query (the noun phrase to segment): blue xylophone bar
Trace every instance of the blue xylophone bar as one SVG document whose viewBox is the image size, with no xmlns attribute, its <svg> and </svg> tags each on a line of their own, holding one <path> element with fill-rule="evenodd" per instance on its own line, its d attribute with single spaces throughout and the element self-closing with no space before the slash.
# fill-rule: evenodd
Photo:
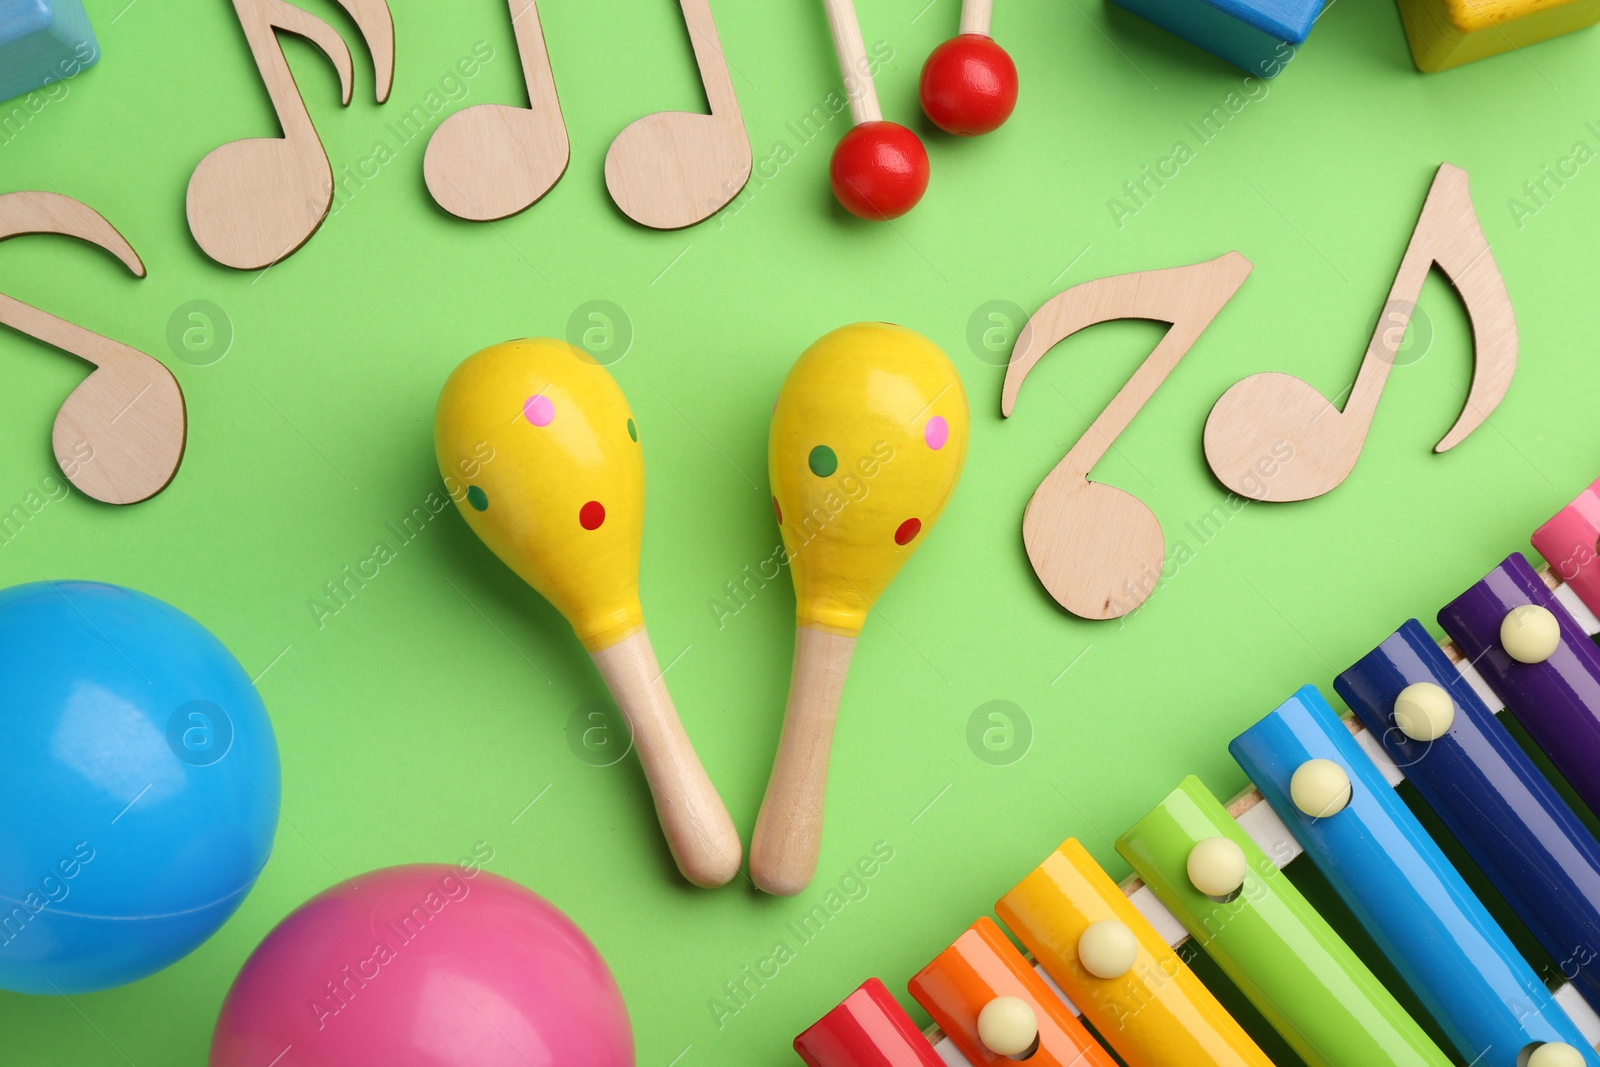
<svg viewBox="0 0 1600 1067">
<path fill-rule="evenodd" d="M 1486 1067 L 1517 1067 L 1524 1052 L 1541 1044 L 1559 1042 L 1582 1050 L 1590 1067 L 1600 1067 L 1600 1060 L 1542 983 L 1315 687 L 1308 685 L 1231 743 L 1230 752 L 1427 1008 L 1463 1060 Z M 1311 796 L 1301 788 L 1301 777 L 1322 771 L 1337 788 L 1326 797 Z"/>
<path fill-rule="evenodd" d="M 1559 966 L 1563 978 L 1574 983 L 1591 1005 L 1600 1005 L 1600 846 L 1419 622 L 1413 619 L 1336 679 L 1335 688 L 1454 835 Z M 1414 739 L 1396 725 L 1393 708 L 1401 693 L 1414 685 L 1439 687 L 1453 704 L 1454 714 L 1450 730 L 1433 740 Z"/>
</svg>

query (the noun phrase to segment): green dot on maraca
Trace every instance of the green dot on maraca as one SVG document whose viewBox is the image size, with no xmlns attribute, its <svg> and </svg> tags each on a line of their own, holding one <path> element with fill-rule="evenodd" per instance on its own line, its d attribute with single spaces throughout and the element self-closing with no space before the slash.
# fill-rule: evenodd
<svg viewBox="0 0 1600 1067">
<path fill-rule="evenodd" d="M 818 445 L 811 450 L 808 459 L 809 467 L 812 473 L 820 477 L 828 477 L 835 473 L 838 467 L 838 463 L 836 455 L 832 449 L 825 445 Z"/>
<path fill-rule="evenodd" d="M 474 509 L 481 512 L 486 510 L 488 505 L 487 495 L 481 487 L 475 485 L 468 488 L 466 496 L 469 503 Z"/>
</svg>

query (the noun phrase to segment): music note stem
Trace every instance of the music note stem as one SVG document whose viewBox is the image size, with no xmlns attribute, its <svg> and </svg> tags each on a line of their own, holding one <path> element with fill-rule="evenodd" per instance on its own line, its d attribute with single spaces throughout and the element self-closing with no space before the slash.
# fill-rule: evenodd
<svg viewBox="0 0 1600 1067">
<path fill-rule="evenodd" d="M 255 61 L 285 134 L 285 140 L 294 143 L 307 139 L 318 140 L 315 130 L 277 39 L 277 30 L 299 35 L 314 43 L 335 66 L 340 83 L 342 105 L 350 104 L 353 90 L 353 64 L 349 50 L 342 37 L 326 23 L 295 6 L 276 0 L 234 0 L 234 5 Z"/>
<path fill-rule="evenodd" d="M 723 52 L 708 0 L 681 0 L 680 7 L 690 38 L 698 70 L 712 116 L 742 127 L 743 122 L 734 90 L 727 60 Z"/>
<path fill-rule="evenodd" d="M 883 120 L 883 115 L 870 72 L 870 67 L 858 20 L 852 0 L 824 0 L 825 6 L 842 76 L 855 125 Z"/>
<path fill-rule="evenodd" d="M 1058 468 L 1086 477 L 1249 275 L 1253 265 L 1238 252 L 1230 252 L 1218 259 L 1195 265 L 1104 278 L 1080 284 L 1054 297 L 1033 315 L 1019 335 L 1003 385 L 1002 414 L 1009 417 L 1024 379 L 1044 354 L 1063 339 L 1091 325 L 1117 319 L 1141 318 L 1172 323 L 1171 328 L 1068 453 Z"/>
<path fill-rule="evenodd" d="M 556 99 L 556 89 L 546 43 L 544 37 L 536 0 L 510 0 L 510 11 L 514 35 L 524 76 L 524 82 L 532 106 L 542 101 Z"/>
</svg>

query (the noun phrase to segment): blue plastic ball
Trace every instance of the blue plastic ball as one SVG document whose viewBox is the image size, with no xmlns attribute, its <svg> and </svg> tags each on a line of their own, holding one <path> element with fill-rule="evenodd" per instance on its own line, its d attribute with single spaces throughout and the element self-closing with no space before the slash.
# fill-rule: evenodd
<svg viewBox="0 0 1600 1067">
<path fill-rule="evenodd" d="M 0 590 L 0 989 L 37 994 L 70 994 L 114 987 L 154 973 L 186 955 L 214 933 L 242 902 L 271 853 L 280 796 L 279 761 L 270 719 L 247 674 L 224 646 L 197 621 L 158 599 L 114 585 L 74 581 L 33 583 Z"/>
</svg>

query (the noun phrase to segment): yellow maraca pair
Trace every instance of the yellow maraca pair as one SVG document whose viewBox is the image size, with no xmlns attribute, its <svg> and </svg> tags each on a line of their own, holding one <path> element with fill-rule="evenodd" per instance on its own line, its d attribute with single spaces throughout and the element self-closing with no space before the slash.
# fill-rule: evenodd
<svg viewBox="0 0 1600 1067">
<path fill-rule="evenodd" d="M 739 870 L 742 846 L 725 807 L 702 767 L 676 713 L 647 635 L 637 590 L 645 480 L 638 429 L 623 393 L 607 371 L 582 351 L 557 340 L 512 341 L 482 350 L 459 365 L 443 387 L 436 414 L 435 445 L 441 472 L 468 484 L 456 501 L 469 526 L 500 558 L 565 616 L 593 659 L 632 732 L 667 841 L 684 877 L 702 887 L 726 884 Z M 752 842 L 751 878 L 767 892 L 793 894 L 806 886 L 817 864 L 829 748 L 846 670 L 868 609 L 934 524 L 961 474 L 969 434 L 966 396 L 952 365 L 938 347 L 912 331 L 879 322 L 836 329 L 811 346 L 794 365 L 775 406 L 768 453 L 773 502 L 797 592 L 797 636 L 793 678 L 778 754 Z"/>
</svg>

